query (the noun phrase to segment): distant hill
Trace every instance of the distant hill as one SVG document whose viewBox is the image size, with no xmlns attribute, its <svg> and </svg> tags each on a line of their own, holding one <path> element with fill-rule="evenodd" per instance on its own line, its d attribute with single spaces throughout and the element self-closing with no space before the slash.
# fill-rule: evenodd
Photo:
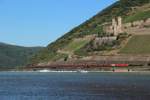
<svg viewBox="0 0 150 100">
<path fill-rule="evenodd" d="M 74 53 L 80 56 L 84 55 L 85 56 L 86 54 L 85 49 L 87 48 L 83 48 L 87 45 L 90 45 L 91 40 L 84 38 L 83 40 L 82 38 L 88 35 L 94 34 L 102 37 L 106 35 L 103 31 L 102 24 L 106 23 L 107 22 L 111 22 L 112 18 L 114 18 L 118 16 L 120 16 L 124 19 L 123 20 L 124 23 L 131 22 L 139 20 L 143 20 L 149 18 L 150 18 L 150 0 L 120 0 L 108 7 L 91 18 L 77 27 L 76 27 L 69 32 L 64 35 L 54 42 L 48 45 L 47 48 L 44 49 L 40 52 L 32 57 L 32 64 L 38 64 L 36 63 L 46 62 L 57 61 L 61 59 L 62 59 L 66 60 L 68 57 Z M 90 50 L 90 52 L 95 52 L 92 50 Z M 99 50 L 101 50 L 100 48 Z M 123 51 L 125 51 L 124 49 Z"/>
<path fill-rule="evenodd" d="M 42 49 L 44 48 L 42 47 L 24 47 L 12 45 L 7 44 L 3 43 L 0 43 L 0 69 L 15 68 L 15 67 L 24 66 L 26 64 L 27 64 L 28 61 L 30 57 L 34 54 L 38 52 Z"/>
</svg>

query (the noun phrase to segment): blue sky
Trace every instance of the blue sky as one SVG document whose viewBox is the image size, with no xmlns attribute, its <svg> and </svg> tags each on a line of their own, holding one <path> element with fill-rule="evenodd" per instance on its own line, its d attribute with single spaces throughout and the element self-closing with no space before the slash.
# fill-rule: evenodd
<svg viewBox="0 0 150 100">
<path fill-rule="evenodd" d="M 56 40 L 56 39 L 64 34 L 76 26 L 82 23 L 100 11 L 113 3 L 117 1 L 118 0 L 0 0 L 0 42 L 3 42 L 16 45 L 27 46 L 45 46 L 49 44 L 51 42 Z"/>
</svg>

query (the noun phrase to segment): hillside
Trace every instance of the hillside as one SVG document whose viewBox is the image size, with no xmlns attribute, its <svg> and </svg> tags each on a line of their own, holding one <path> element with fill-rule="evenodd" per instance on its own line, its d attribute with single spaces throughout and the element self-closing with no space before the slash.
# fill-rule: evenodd
<svg viewBox="0 0 150 100">
<path fill-rule="evenodd" d="M 102 26 L 103 24 L 111 22 L 112 19 L 118 16 L 121 16 L 123 20 L 124 23 L 126 23 L 140 20 L 144 20 L 148 18 L 150 18 L 150 0 L 120 0 L 115 3 L 97 14 L 82 24 L 77 27 L 76 27 L 54 42 L 48 45 L 47 48 L 46 48 L 39 53 L 32 57 L 32 64 L 35 64 L 43 62 L 49 62 L 61 60 L 65 60 L 69 58 L 70 56 L 73 57 L 77 57 L 88 56 L 88 54 L 94 55 L 93 54 L 93 52 L 100 52 L 105 49 L 110 50 L 117 44 L 120 44 L 121 40 L 114 41 L 111 43 L 107 44 L 107 46 L 103 45 L 99 47 L 92 49 L 91 45 L 92 37 L 91 40 L 84 38 L 88 35 L 97 35 L 98 37 L 102 37 L 107 36 L 106 32 L 103 31 L 103 27 Z M 83 37 L 85 40 L 80 41 Z M 76 41 L 78 38 L 78 42 Z"/>
<path fill-rule="evenodd" d="M 121 53 L 128 54 L 149 54 L 150 52 L 150 35 L 136 35 L 138 36 L 133 36 L 129 41 L 126 46 L 122 49 L 121 48 Z"/>
<path fill-rule="evenodd" d="M 24 47 L 12 45 L 7 44 L 3 43 L 0 43 L 0 69 L 4 68 L 5 69 L 9 68 L 13 68 L 25 65 L 26 64 L 27 64 L 29 57 L 30 57 L 34 54 L 38 52 L 38 51 L 42 49 L 42 47 Z"/>
</svg>

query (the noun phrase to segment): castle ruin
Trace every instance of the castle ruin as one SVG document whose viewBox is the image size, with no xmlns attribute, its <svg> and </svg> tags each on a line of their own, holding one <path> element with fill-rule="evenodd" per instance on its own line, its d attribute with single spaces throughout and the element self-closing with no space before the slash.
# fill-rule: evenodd
<svg viewBox="0 0 150 100">
<path fill-rule="evenodd" d="M 104 32 L 113 34 L 114 36 L 118 36 L 119 33 L 121 33 L 125 32 L 131 34 L 149 34 L 150 28 L 149 29 L 150 25 L 150 18 L 148 18 L 143 20 L 139 20 L 131 22 L 126 23 L 122 23 L 122 18 L 120 17 L 116 17 L 118 18 L 113 18 L 111 23 L 107 23 L 104 25 L 103 26 L 103 30 Z"/>
<path fill-rule="evenodd" d="M 123 32 L 122 27 L 122 18 L 120 17 L 116 17 L 118 18 L 114 18 L 112 19 L 112 23 L 113 24 L 104 26 L 104 31 L 107 33 L 113 33 L 114 36 L 117 36 L 118 34 Z"/>
</svg>

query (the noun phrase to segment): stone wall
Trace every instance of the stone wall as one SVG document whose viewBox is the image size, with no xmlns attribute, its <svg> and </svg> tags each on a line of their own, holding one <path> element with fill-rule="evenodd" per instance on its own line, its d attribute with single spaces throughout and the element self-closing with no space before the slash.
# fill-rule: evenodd
<svg viewBox="0 0 150 100">
<path fill-rule="evenodd" d="M 96 37 L 94 40 L 93 44 L 94 48 L 97 48 L 97 46 L 100 46 L 107 43 L 112 43 L 112 41 L 114 41 L 118 38 L 114 36 L 115 37 Z"/>
<path fill-rule="evenodd" d="M 128 23 L 123 24 L 123 31 L 127 33 L 137 35 L 150 34 L 150 18 L 149 18 L 145 20 L 141 20 Z"/>
<path fill-rule="evenodd" d="M 116 36 L 120 33 L 127 32 L 129 31 L 127 30 L 133 31 L 131 30 L 135 30 L 135 29 L 140 31 L 140 29 L 145 30 L 145 29 L 150 27 L 150 18 L 144 20 L 140 20 L 132 22 L 122 24 L 124 23 L 122 23 L 122 19 L 123 18 L 119 17 L 116 19 L 112 19 L 112 23 L 110 24 L 106 24 L 103 26 L 103 30 L 107 33 L 113 33 L 115 37 Z M 132 32 L 129 33 L 132 34 Z M 134 34 L 136 34 L 135 32 Z"/>
</svg>

